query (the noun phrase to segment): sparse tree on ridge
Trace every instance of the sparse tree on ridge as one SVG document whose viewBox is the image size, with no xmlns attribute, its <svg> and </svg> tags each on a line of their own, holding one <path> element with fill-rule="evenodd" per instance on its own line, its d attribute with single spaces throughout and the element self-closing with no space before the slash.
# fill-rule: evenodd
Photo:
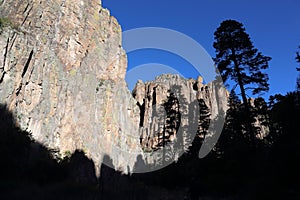
<svg viewBox="0 0 300 200">
<path fill-rule="evenodd" d="M 298 75 L 297 82 L 297 90 L 300 91 L 300 75 Z M 296 55 L 296 60 L 299 64 L 300 62 L 300 52 L 297 52 Z M 298 70 L 296 71 L 300 71 L 300 67 L 295 68 Z M 300 47 L 299 45 L 299 49 L 300 51 Z"/>
<path fill-rule="evenodd" d="M 225 82 L 230 79 L 234 81 L 237 84 L 232 88 L 235 89 L 237 85 L 240 90 L 240 94 L 242 98 L 245 111 L 250 118 L 251 114 L 250 106 L 247 97 L 247 91 L 250 90 L 253 95 L 268 91 L 269 87 L 268 80 L 268 75 L 262 71 L 270 67 L 268 63 L 272 58 L 265 56 L 254 47 L 250 38 L 246 32 L 243 24 L 234 20 L 224 20 L 217 29 L 214 34 L 215 41 L 213 45 L 216 52 L 216 56 L 214 60 L 217 66 L 222 78 Z M 251 119 L 246 119 L 248 125 L 247 129 L 253 141 L 254 139 L 254 132 L 251 123 Z"/>
<path fill-rule="evenodd" d="M 297 52 L 296 54 L 296 58 L 297 62 L 299 62 L 300 64 L 300 52 Z M 298 70 L 299 71 L 300 71 L 300 67 L 296 69 Z M 300 47 L 299 45 L 299 49 L 300 51 Z"/>
</svg>

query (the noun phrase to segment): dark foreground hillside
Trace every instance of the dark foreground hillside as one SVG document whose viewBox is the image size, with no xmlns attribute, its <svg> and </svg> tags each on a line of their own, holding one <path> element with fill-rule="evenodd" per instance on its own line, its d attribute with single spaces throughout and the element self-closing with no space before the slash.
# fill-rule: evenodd
<svg viewBox="0 0 300 200">
<path fill-rule="evenodd" d="M 300 133 L 298 128 L 300 112 L 298 99 L 300 94 L 296 92 L 274 98 L 271 107 L 268 112 L 269 120 L 272 124 L 270 135 L 263 141 L 257 141 L 255 147 L 244 138 L 225 128 L 216 149 L 203 159 L 198 159 L 197 154 L 202 140 L 196 138 L 189 152 L 183 155 L 178 162 L 153 173 L 125 175 L 103 165 L 101 169 L 101 175 L 98 179 L 95 175 L 94 163 L 85 156 L 83 152 L 79 151 L 62 160 L 53 159 L 55 152 L 47 150 L 44 146 L 33 141 L 28 133 L 20 130 L 17 126 L 14 118 L 5 105 L 0 108 L 0 131 L 1 136 L 0 145 L 0 199 L 7 199 L 300 199 L 299 179 L 300 175 L 299 169 L 300 147 L 299 143 Z M 105 156 L 106 162 L 111 161 L 109 157 Z"/>
</svg>

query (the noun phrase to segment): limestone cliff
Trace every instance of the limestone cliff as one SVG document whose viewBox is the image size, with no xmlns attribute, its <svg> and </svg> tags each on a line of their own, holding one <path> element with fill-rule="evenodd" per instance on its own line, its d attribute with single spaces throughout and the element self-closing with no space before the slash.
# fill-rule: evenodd
<svg viewBox="0 0 300 200">
<path fill-rule="evenodd" d="M 146 82 L 138 81 L 133 91 L 133 95 L 137 101 L 137 103 L 140 108 L 140 141 L 144 151 L 155 151 L 160 148 L 166 147 L 169 142 L 171 145 L 168 150 L 173 152 L 172 159 L 175 160 L 184 152 L 188 150 L 195 136 L 204 138 L 204 134 L 208 131 L 211 119 L 217 118 L 220 113 L 226 113 L 228 108 L 227 103 L 228 91 L 223 87 L 218 85 L 216 81 L 204 85 L 202 77 L 198 77 L 198 80 L 190 79 L 185 79 L 177 75 L 165 74 L 157 77 L 154 81 Z M 149 157 L 145 153 L 145 160 L 149 163 L 154 162 Z"/>
<path fill-rule="evenodd" d="M 6 24 L 2 24 L 0 39 L 0 103 L 7 104 L 16 117 L 21 128 L 32 133 L 34 139 L 53 149 L 59 149 L 60 153 L 72 152 L 76 149 L 82 149 L 99 166 L 104 153 L 116 158 L 113 164 L 118 168 L 127 162 L 129 166 L 134 164 L 137 157 L 129 156 L 123 152 L 139 152 L 139 137 L 138 133 L 139 119 L 139 110 L 126 85 L 124 80 L 127 64 L 126 54 L 121 46 L 121 28 L 115 18 L 111 16 L 108 10 L 101 7 L 98 0 L 83 1 L 67 0 L 48 1 L 44 0 L 5 0 L 0 3 L 0 17 L 5 20 Z"/>
<path fill-rule="evenodd" d="M 187 80 L 175 75 L 163 75 L 151 82 L 144 83 L 138 82 L 132 96 L 127 87 L 124 79 L 127 65 L 127 57 L 121 45 L 121 28 L 115 18 L 111 16 L 108 10 L 101 7 L 99 0 L 82 1 L 68 0 L 57 0 L 53 1 L 39 0 L 5 0 L 0 3 L 1 30 L 0 39 L 0 104 L 7 104 L 10 110 L 14 113 L 20 127 L 32 133 L 34 139 L 52 149 L 57 149 L 62 155 L 71 153 L 78 149 L 83 150 L 88 157 L 92 158 L 98 171 L 104 155 L 108 154 L 113 160 L 114 167 L 125 172 L 130 171 L 136 166 L 139 154 L 144 162 L 155 165 L 161 159 L 168 160 L 159 152 L 161 146 L 168 146 L 168 156 L 174 160 L 189 147 L 195 134 L 202 137 L 201 133 L 208 128 L 209 120 L 216 118 L 219 112 L 226 112 L 227 102 L 219 97 L 228 95 L 226 89 L 218 87 L 216 83 L 203 84 L 201 76 L 196 80 Z"/>
<path fill-rule="evenodd" d="M 200 116 L 204 114 L 204 113 L 201 109 L 204 105 L 209 118 L 215 118 L 221 110 L 224 114 L 228 108 L 227 103 L 228 91 L 224 88 L 217 88 L 215 82 L 212 82 L 208 84 L 203 84 L 203 78 L 198 76 L 198 80 L 190 79 L 186 79 L 174 74 L 165 74 L 160 76 L 159 76 L 153 81 L 143 83 L 140 79 L 133 90 L 133 94 L 141 111 L 140 115 L 141 141 L 143 147 L 155 148 L 159 142 L 158 137 L 162 134 L 164 126 L 168 125 L 168 110 L 177 110 L 180 115 L 180 120 L 171 120 L 180 122 L 182 126 L 190 126 L 190 123 L 195 123 L 196 133 L 200 127 Z M 173 136 L 168 134 L 176 135 L 176 129 L 168 131 L 166 138 L 171 136 L 170 140 L 173 140 Z M 164 120 L 158 119 L 160 110 L 164 116 Z M 220 102 L 216 104 L 215 100 L 220 100 Z M 162 112 L 158 107 L 163 107 Z M 174 101 L 169 102 L 173 97 Z M 169 109 L 167 104 L 171 104 Z M 180 125 L 174 125 L 175 127 Z"/>
</svg>

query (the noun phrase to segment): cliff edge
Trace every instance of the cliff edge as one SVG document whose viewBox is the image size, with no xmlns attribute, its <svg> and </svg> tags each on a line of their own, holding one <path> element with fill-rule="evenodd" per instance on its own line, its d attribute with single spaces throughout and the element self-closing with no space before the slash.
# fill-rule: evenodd
<svg viewBox="0 0 300 200">
<path fill-rule="evenodd" d="M 100 165 L 103 155 L 107 154 L 115 158 L 113 163 L 117 169 L 125 164 L 133 165 L 137 157 L 129 156 L 127 152 L 137 153 L 140 151 L 138 130 L 139 124 L 139 109 L 136 103 L 127 87 L 124 79 L 127 65 L 127 57 L 121 46 L 121 28 L 116 19 L 112 17 L 107 9 L 102 8 L 99 0 L 83 1 L 67 0 L 41 1 L 31 0 L 24 1 L 16 0 L 5 0 L 0 3 L 1 26 L 0 45 L 1 52 L 0 57 L 0 103 L 7 104 L 9 108 L 15 115 L 21 128 L 31 133 L 34 139 L 52 149 L 57 149 L 63 155 L 81 149 L 94 160 L 96 167 Z M 128 169 L 120 168 L 120 170 L 126 171 Z"/>
</svg>

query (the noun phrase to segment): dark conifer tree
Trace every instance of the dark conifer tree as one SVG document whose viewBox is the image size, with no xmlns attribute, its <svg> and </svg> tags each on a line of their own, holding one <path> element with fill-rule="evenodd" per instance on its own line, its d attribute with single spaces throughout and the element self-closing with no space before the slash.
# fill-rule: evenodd
<svg viewBox="0 0 300 200">
<path fill-rule="evenodd" d="M 300 53 L 298 51 L 296 54 L 296 58 L 297 62 L 299 62 L 300 64 Z M 297 68 L 298 71 L 300 71 L 300 68 Z M 300 47 L 299 45 L 299 49 L 300 51 Z"/>
<path fill-rule="evenodd" d="M 250 106 L 247 97 L 247 90 L 251 90 L 253 95 L 268 91 L 269 87 L 268 80 L 268 75 L 262 72 L 269 67 L 268 63 L 271 59 L 270 57 L 262 55 L 253 45 L 248 34 L 246 32 L 243 24 L 234 20 L 224 20 L 214 33 L 215 41 L 213 45 L 216 52 L 216 58 L 214 59 L 223 80 L 226 81 L 229 79 L 233 80 L 237 85 L 233 87 L 239 86 L 243 103 L 247 116 L 252 116 Z M 247 131 L 250 135 L 250 138 L 254 141 L 255 137 L 253 128 L 251 124 L 252 119 L 246 119 Z"/>
<path fill-rule="evenodd" d="M 245 121 L 243 118 L 245 117 L 245 113 L 241 110 L 241 102 L 235 92 L 232 90 L 229 97 L 229 104 L 228 102 L 229 109 L 227 110 L 226 119 L 226 123 L 220 138 L 218 142 L 218 146 L 219 150 L 222 154 L 227 153 L 234 152 L 234 151 L 236 144 L 244 144 L 245 139 L 243 138 L 244 136 L 243 132 L 245 132 Z"/>
<path fill-rule="evenodd" d="M 300 75 L 298 75 L 297 82 L 297 91 L 300 91 Z M 299 64 L 300 62 L 300 52 L 297 52 L 296 55 L 296 60 Z M 300 71 L 300 67 L 295 68 L 298 70 L 296 71 Z M 300 50 L 300 45 L 299 48 Z"/>
</svg>

